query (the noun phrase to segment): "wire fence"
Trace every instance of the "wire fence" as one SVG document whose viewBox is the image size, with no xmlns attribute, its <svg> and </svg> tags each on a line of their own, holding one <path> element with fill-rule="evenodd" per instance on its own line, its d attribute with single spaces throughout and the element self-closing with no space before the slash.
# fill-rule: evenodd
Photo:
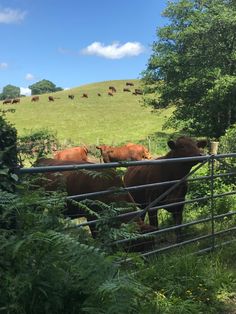
<svg viewBox="0 0 236 314">
<path fill-rule="evenodd" d="M 198 164 L 185 176 L 178 180 L 159 182 L 136 186 L 104 190 L 91 193 L 87 193 L 67 196 L 67 200 L 78 201 L 89 199 L 95 199 L 102 195 L 108 195 L 112 193 L 124 193 L 145 189 L 153 189 L 162 186 L 166 187 L 165 192 L 142 209 L 118 215 L 116 219 L 126 219 L 130 221 L 142 216 L 148 212 L 156 211 L 163 208 L 166 209 L 176 206 L 182 205 L 189 206 L 196 206 L 195 209 L 199 208 L 201 203 L 207 204 L 207 217 L 202 218 L 183 223 L 179 225 L 164 227 L 161 229 L 142 234 L 138 234 L 131 238 L 114 241 L 113 245 L 126 245 L 131 251 L 134 246 L 143 246 L 147 249 L 141 253 L 144 256 L 148 256 L 172 249 L 189 245 L 196 244 L 198 253 L 213 250 L 220 246 L 228 244 L 235 240 L 236 229 L 235 224 L 235 217 L 236 212 L 235 208 L 236 200 L 232 203 L 233 207 L 229 211 L 222 213 L 217 213 L 215 201 L 218 199 L 223 199 L 235 195 L 236 191 L 233 184 L 229 185 L 232 190 L 220 193 L 215 191 L 215 183 L 217 179 L 225 180 L 227 178 L 234 178 L 230 181 L 235 182 L 236 169 L 231 166 L 227 166 L 226 160 L 235 160 L 236 152 L 231 154 L 210 155 L 195 157 L 151 160 L 145 161 L 117 162 L 102 164 L 79 164 L 55 166 L 48 166 L 16 169 L 17 174 L 21 176 L 25 174 L 87 170 L 94 170 L 135 166 L 146 165 L 171 164 L 172 163 L 176 164 L 184 162 L 197 162 Z M 178 187 L 185 182 L 192 184 L 201 181 L 209 182 L 209 191 L 208 195 L 174 202 L 162 203 L 163 200 Z M 82 228 L 86 226 L 93 226 L 100 222 L 96 219 L 77 224 L 76 228 Z M 208 175 L 191 177 L 193 175 L 206 164 L 208 165 Z M 182 240 L 176 243 L 176 239 L 171 235 L 179 230 L 182 232 Z M 211 225 L 201 229 L 197 229 L 197 236 L 191 229 L 188 233 L 188 230 L 192 228 L 207 224 Z M 224 171 L 220 172 L 220 165 L 224 164 Z M 231 220 L 230 223 L 225 223 L 226 220 Z M 169 238 L 166 234 L 170 235 Z"/>
</svg>

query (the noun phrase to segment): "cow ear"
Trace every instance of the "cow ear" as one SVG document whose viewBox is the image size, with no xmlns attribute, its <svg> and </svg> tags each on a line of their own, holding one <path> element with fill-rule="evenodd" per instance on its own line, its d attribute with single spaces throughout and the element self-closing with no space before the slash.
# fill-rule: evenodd
<svg viewBox="0 0 236 314">
<path fill-rule="evenodd" d="M 170 149 L 174 150 L 176 148 L 176 144 L 173 140 L 169 140 L 171 141 L 167 141 L 169 142 L 167 143 Z"/>
<path fill-rule="evenodd" d="M 200 140 L 197 142 L 197 146 L 200 148 L 205 148 L 207 145 L 207 140 Z"/>
</svg>

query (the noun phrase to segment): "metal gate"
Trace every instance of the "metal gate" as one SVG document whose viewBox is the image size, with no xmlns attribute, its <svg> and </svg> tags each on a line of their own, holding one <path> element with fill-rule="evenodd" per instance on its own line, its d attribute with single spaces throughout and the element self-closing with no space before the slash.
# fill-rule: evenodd
<svg viewBox="0 0 236 314">
<path fill-rule="evenodd" d="M 195 243 L 200 243 L 207 239 L 207 246 L 198 250 L 198 252 L 203 252 L 212 250 L 218 247 L 235 241 L 235 237 L 236 225 L 230 227 L 219 231 L 215 230 L 215 226 L 218 221 L 233 217 L 236 213 L 235 208 L 232 208 L 229 212 L 217 215 L 215 212 L 215 199 L 222 198 L 236 194 L 236 189 L 222 193 L 215 194 L 214 187 L 215 178 L 231 177 L 235 178 L 236 171 L 233 167 L 227 172 L 215 174 L 215 169 L 217 164 L 225 163 L 224 160 L 228 158 L 235 160 L 236 153 L 231 154 L 211 155 L 196 157 L 179 158 L 129 162 L 117 162 L 102 164 L 86 164 L 40 167 L 26 168 L 18 169 L 17 174 L 21 176 L 25 174 L 34 173 L 57 172 L 86 169 L 91 170 L 110 168 L 127 167 L 131 166 L 175 163 L 189 161 L 197 161 L 198 165 L 187 175 L 180 180 L 170 181 L 139 186 L 135 186 L 114 190 L 109 190 L 83 194 L 79 195 L 68 196 L 67 199 L 74 200 L 79 200 L 89 198 L 93 198 L 99 195 L 104 195 L 120 191 L 129 191 L 147 188 L 151 188 L 163 185 L 167 186 L 170 185 L 172 186 L 144 209 L 119 215 L 118 218 L 131 218 L 138 215 L 141 215 L 148 211 L 153 211 L 164 207 L 165 208 L 180 204 L 190 204 L 210 201 L 209 210 L 209 215 L 208 217 L 189 222 L 176 226 L 165 228 L 145 234 L 141 234 L 130 239 L 124 239 L 113 243 L 116 244 L 123 244 L 132 240 L 145 239 L 150 236 L 157 238 L 166 233 L 200 224 L 207 223 L 211 223 L 211 232 L 200 236 L 190 238 L 178 243 L 171 243 L 142 253 L 143 256 L 147 256 L 179 247 Z M 170 193 L 184 181 L 192 182 L 200 180 L 209 180 L 210 186 L 210 195 L 164 205 L 154 206 Z M 209 175 L 192 178 L 190 177 L 206 164 L 208 164 L 209 170 Z M 97 220 L 83 223 L 77 225 L 78 229 L 92 224 L 96 224 Z M 226 235 L 231 235 L 227 241 L 218 244 L 216 240 Z"/>
</svg>

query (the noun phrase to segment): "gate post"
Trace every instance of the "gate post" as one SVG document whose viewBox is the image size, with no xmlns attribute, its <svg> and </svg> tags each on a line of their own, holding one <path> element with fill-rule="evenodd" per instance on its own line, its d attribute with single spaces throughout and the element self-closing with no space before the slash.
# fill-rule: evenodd
<svg viewBox="0 0 236 314">
<path fill-rule="evenodd" d="M 211 178 L 210 181 L 210 194 L 211 198 L 210 198 L 211 220 L 211 229 L 212 241 L 211 246 L 213 251 L 215 247 L 215 234 L 214 217 L 214 155 L 211 155 L 210 160 L 209 158 L 210 164 L 210 174 Z"/>
</svg>

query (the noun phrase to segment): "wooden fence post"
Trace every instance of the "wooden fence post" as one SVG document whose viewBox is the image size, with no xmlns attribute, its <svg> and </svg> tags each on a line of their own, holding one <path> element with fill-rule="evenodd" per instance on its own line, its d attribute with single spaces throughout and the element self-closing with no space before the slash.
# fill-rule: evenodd
<svg viewBox="0 0 236 314">
<path fill-rule="evenodd" d="M 218 152 L 218 150 L 219 142 L 215 141 L 211 141 L 210 144 L 210 154 L 216 155 Z"/>
</svg>

